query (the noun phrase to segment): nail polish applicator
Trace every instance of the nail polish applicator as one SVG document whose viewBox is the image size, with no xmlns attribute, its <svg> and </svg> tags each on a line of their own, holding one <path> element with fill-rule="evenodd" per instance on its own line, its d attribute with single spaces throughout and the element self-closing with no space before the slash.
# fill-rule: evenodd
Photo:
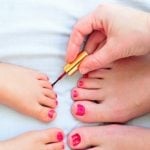
<svg viewBox="0 0 150 150">
<path fill-rule="evenodd" d="M 66 64 L 64 68 L 64 72 L 58 77 L 56 81 L 52 83 L 52 87 L 53 86 L 59 81 L 66 75 L 71 76 L 72 75 L 78 70 L 79 66 L 84 58 L 89 55 L 88 54 L 86 51 L 82 51 L 72 63 L 70 63 Z"/>
</svg>

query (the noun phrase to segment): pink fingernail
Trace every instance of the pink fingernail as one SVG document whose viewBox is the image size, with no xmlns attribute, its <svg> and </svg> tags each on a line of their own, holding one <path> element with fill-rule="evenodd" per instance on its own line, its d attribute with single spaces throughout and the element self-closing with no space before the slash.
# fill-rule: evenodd
<svg viewBox="0 0 150 150">
<path fill-rule="evenodd" d="M 83 82 L 81 79 L 78 83 L 79 87 L 82 87 L 84 83 Z"/>
<path fill-rule="evenodd" d="M 55 112 L 54 110 L 50 110 L 48 113 L 48 116 L 51 118 L 53 118 L 53 116 Z"/>
<path fill-rule="evenodd" d="M 76 115 L 81 116 L 83 116 L 85 113 L 85 107 L 83 105 L 79 104 L 77 106 L 77 110 Z"/>
<path fill-rule="evenodd" d="M 62 141 L 63 141 L 64 137 L 62 133 L 60 132 L 59 133 L 58 131 L 57 138 L 59 142 Z"/>
<path fill-rule="evenodd" d="M 76 133 L 76 135 L 75 133 L 72 137 L 72 140 L 73 146 L 77 146 L 81 141 L 81 139 L 80 135 Z"/>
<path fill-rule="evenodd" d="M 72 95 L 73 97 L 77 97 L 78 96 L 78 92 L 75 90 L 73 90 Z"/>
</svg>

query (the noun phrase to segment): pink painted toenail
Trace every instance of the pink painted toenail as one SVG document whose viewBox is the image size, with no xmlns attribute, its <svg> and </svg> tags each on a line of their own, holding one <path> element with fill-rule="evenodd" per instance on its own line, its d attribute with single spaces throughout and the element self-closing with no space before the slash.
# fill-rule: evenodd
<svg viewBox="0 0 150 150">
<path fill-rule="evenodd" d="M 55 95 L 57 99 L 57 94 L 55 94 Z"/>
<path fill-rule="evenodd" d="M 81 141 L 81 139 L 80 135 L 76 133 L 76 135 L 75 133 L 72 137 L 72 142 L 73 146 L 77 146 Z"/>
<path fill-rule="evenodd" d="M 78 83 L 79 87 L 82 87 L 83 85 L 83 81 L 81 79 Z"/>
<path fill-rule="evenodd" d="M 85 78 L 88 78 L 88 74 L 86 74 L 82 76 Z"/>
<path fill-rule="evenodd" d="M 58 105 L 58 101 L 56 99 L 56 107 Z"/>
<path fill-rule="evenodd" d="M 81 116 L 83 116 L 85 113 L 85 107 L 83 105 L 79 104 L 77 106 L 77 110 L 76 115 Z"/>
<path fill-rule="evenodd" d="M 73 97 L 77 97 L 78 96 L 78 92 L 75 90 L 73 90 L 72 95 Z"/>
<path fill-rule="evenodd" d="M 65 149 L 65 147 L 66 146 L 62 145 L 62 149 Z"/>
<path fill-rule="evenodd" d="M 48 116 L 51 118 L 53 118 L 53 116 L 55 112 L 54 110 L 50 110 L 48 113 Z"/>
<path fill-rule="evenodd" d="M 63 140 L 64 138 L 63 134 L 60 132 L 58 132 L 57 137 L 57 138 L 59 142 Z"/>
</svg>

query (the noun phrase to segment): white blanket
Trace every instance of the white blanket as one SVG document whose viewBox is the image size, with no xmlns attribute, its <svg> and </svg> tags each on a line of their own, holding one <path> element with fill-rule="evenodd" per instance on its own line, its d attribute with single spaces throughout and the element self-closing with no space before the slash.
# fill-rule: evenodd
<svg viewBox="0 0 150 150">
<path fill-rule="evenodd" d="M 65 53 L 66 53 L 66 48 L 70 33 L 75 22 L 81 17 L 94 9 L 97 5 L 102 3 L 102 0 L 53 0 L 0 0 L 0 61 L 7 62 L 28 67 L 39 70 L 49 75 L 51 81 L 54 81 L 63 70 Z M 58 94 L 59 106 L 57 109 L 58 114 L 56 119 L 51 123 L 42 123 L 32 118 L 23 115 L 11 109 L 1 105 L 0 108 L 0 140 L 2 140 L 10 138 L 27 131 L 39 129 L 44 129 L 53 127 L 57 127 L 62 128 L 65 132 L 67 134 L 73 129 L 79 126 L 87 125 L 89 124 L 83 124 L 73 118 L 70 112 L 70 109 L 72 102 L 70 95 L 70 91 L 76 84 L 77 79 L 79 78 L 79 73 L 71 77 L 67 77 L 63 80 L 58 83 L 55 88 Z M 125 4 L 129 4 L 134 7 L 138 7 L 142 9 L 149 10 L 148 1 L 130 1 L 120 1 L 120 2 Z M 140 125 L 150 127 L 150 116 L 148 115 L 130 122 L 130 124 Z M 119 1 L 115 1 L 109 1 L 110 2 L 115 3 L 119 3 Z"/>
</svg>

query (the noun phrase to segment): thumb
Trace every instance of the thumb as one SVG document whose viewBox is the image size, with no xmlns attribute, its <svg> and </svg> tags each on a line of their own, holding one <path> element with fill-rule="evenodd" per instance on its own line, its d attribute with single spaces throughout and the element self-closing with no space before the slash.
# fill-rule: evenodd
<svg viewBox="0 0 150 150">
<path fill-rule="evenodd" d="M 86 57 L 81 64 L 79 70 L 81 74 L 85 74 L 89 72 L 94 70 L 99 69 L 106 66 L 108 64 L 118 59 L 117 54 L 115 54 L 115 49 L 113 49 L 114 46 L 112 44 L 108 43 L 106 43 L 102 48 L 97 50 L 92 54 Z"/>
</svg>

